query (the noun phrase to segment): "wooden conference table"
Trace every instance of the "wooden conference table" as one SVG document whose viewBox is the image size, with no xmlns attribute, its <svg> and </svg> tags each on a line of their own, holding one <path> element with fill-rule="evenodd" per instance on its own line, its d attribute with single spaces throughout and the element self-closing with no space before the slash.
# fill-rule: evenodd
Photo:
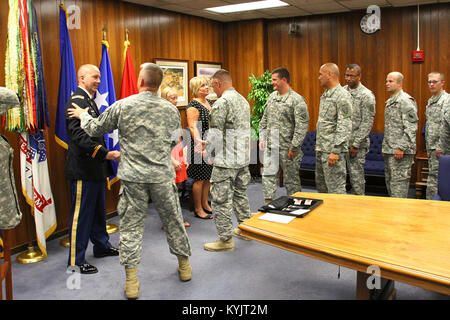
<svg viewBox="0 0 450 320">
<path fill-rule="evenodd" d="M 372 276 L 372 269 L 368 270 L 369 265 L 379 267 L 381 278 L 398 281 L 442 293 L 450 295 L 450 202 L 368 196 L 342 195 L 315 193 L 297 193 L 293 196 L 316 199 L 322 199 L 323 203 L 303 218 L 296 218 L 287 224 L 265 221 L 257 218 L 264 213 L 259 213 L 239 225 L 242 235 L 258 241 L 324 261 L 357 270 L 356 299 L 368 299 L 370 295 L 366 280 Z M 394 281 L 389 281 L 391 289 Z"/>
</svg>

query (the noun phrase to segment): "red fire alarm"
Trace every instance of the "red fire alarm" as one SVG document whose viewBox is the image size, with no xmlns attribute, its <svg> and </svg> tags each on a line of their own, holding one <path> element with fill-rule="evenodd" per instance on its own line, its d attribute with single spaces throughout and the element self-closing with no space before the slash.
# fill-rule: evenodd
<svg viewBox="0 0 450 320">
<path fill-rule="evenodd" d="M 414 52 L 413 50 L 412 57 L 412 61 L 415 62 L 423 62 L 424 60 L 424 51 L 422 50 L 415 50 Z"/>
</svg>

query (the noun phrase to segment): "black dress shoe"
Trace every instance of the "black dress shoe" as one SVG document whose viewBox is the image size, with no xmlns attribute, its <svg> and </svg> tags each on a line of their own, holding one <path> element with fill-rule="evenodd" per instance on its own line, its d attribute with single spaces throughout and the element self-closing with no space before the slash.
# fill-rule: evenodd
<svg viewBox="0 0 450 320">
<path fill-rule="evenodd" d="M 85 263 L 84 265 L 78 266 L 81 274 L 93 274 L 98 272 L 98 269 L 94 266 L 90 265 L 89 263 Z"/>
<path fill-rule="evenodd" d="M 108 256 L 118 256 L 119 254 L 119 250 L 116 248 L 112 247 L 107 250 L 103 252 L 99 253 L 94 253 L 94 257 L 99 258 L 105 257 Z"/>
</svg>

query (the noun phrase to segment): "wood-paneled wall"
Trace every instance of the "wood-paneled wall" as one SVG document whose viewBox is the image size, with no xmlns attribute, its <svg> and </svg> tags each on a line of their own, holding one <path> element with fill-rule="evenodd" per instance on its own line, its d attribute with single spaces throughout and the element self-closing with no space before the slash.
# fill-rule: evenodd
<svg viewBox="0 0 450 320">
<path fill-rule="evenodd" d="M 69 6 L 75 4 L 81 8 L 81 30 L 70 30 L 76 68 L 85 63 L 100 65 L 102 30 L 105 25 L 110 46 L 109 51 L 115 83 L 116 97 L 119 93 L 122 75 L 123 43 L 125 39 L 125 28 L 129 30 L 132 57 L 137 73 L 141 63 L 160 58 L 189 60 L 189 78 L 194 76 L 194 61 L 219 61 L 231 72 L 235 88 L 246 97 L 249 91 L 248 77 L 282 66 L 291 70 L 291 86 L 307 100 L 311 119 L 309 130 L 315 130 L 320 96 L 322 92 L 317 78 L 319 67 L 326 62 L 335 62 L 341 69 L 341 83 L 345 84 L 343 76 L 345 66 L 351 63 L 361 64 L 363 83 L 375 93 L 377 101 L 377 111 L 373 131 L 383 132 L 385 92 L 384 81 L 387 73 L 394 70 L 402 72 L 405 76 L 404 90 L 415 97 L 418 103 L 419 125 L 420 130 L 425 122 L 425 105 L 429 96 L 426 80 L 426 74 L 437 69 L 449 76 L 449 24 L 450 4 L 440 4 L 421 6 L 420 15 L 420 29 L 421 47 L 425 52 L 425 63 L 411 63 L 411 53 L 417 46 L 416 7 L 394 8 L 381 8 L 382 29 L 371 36 L 363 33 L 358 26 L 364 11 L 271 20 L 257 20 L 227 23 L 223 23 L 123 2 L 116 0 L 65 0 L 64 5 Z M 50 176 L 57 213 L 58 225 L 57 232 L 67 229 L 70 202 L 67 182 L 64 177 L 65 152 L 54 140 L 54 128 L 59 78 L 59 0 L 33 0 L 39 18 L 44 64 L 44 69 L 52 127 L 46 132 Z M 4 85 L 4 57 L 6 38 L 8 6 L 7 1 L 0 1 L 0 85 Z M 21 200 L 24 219 L 13 234 L 13 247 L 26 243 L 28 238 L 25 221 L 31 221 L 28 206 Z M 20 188 L 17 133 L 5 133 L 15 150 L 16 185 Z M 111 192 L 107 192 L 107 212 L 116 210 L 118 188 L 117 183 Z M 291 22 L 300 24 L 300 34 L 295 36 L 287 34 Z M 424 148 L 423 138 L 418 132 L 418 151 Z"/>
<path fill-rule="evenodd" d="M 71 39 L 76 68 L 86 63 L 100 65 L 102 32 L 103 26 L 107 27 L 107 39 L 110 46 L 109 51 L 117 98 L 119 95 L 123 69 L 123 43 L 125 39 L 125 29 L 129 29 L 129 39 L 131 43 L 131 54 L 137 75 L 142 62 L 152 62 L 156 58 L 189 60 L 189 78 L 194 76 L 194 61 L 224 61 L 223 44 L 223 24 L 209 20 L 118 1 L 104 0 L 66 0 L 63 4 L 67 7 L 75 3 L 81 9 L 81 29 L 70 30 Z M 45 76 L 48 98 L 50 118 L 53 124 L 46 134 L 49 169 L 58 222 L 57 232 L 67 229 L 70 204 L 70 194 L 67 182 L 64 177 L 65 151 L 54 141 L 54 123 L 59 83 L 60 58 L 59 37 L 59 0 L 33 0 L 38 15 L 42 46 Z M 8 1 L 0 1 L 0 58 L 0 85 L 4 87 L 4 67 L 7 30 Z M 34 223 L 30 218 L 30 211 L 20 195 L 24 219 L 13 233 L 12 242 L 13 248 L 25 243 L 29 240 L 26 222 L 30 222 L 33 227 Z M 14 133 L 5 133 L 15 150 L 15 169 L 16 184 L 20 190 L 18 135 Z M 107 212 L 116 211 L 120 183 L 116 183 L 111 190 L 107 192 Z"/>
<path fill-rule="evenodd" d="M 259 77 L 264 71 L 267 64 L 267 57 L 265 21 L 261 20 L 246 21 L 226 24 L 224 33 L 225 39 L 226 64 L 233 78 L 233 86 L 246 98 L 250 90 L 249 83 L 249 77 L 253 74 Z"/>
</svg>

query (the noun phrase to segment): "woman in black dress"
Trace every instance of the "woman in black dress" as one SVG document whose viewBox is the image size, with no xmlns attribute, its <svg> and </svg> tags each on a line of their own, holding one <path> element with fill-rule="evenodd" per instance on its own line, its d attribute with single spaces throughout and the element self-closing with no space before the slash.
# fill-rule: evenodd
<svg viewBox="0 0 450 320">
<path fill-rule="evenodd" d="M 190 163 L 187 172 L 187 176 L 195 180 L 192 189 L 194 204 L 194 213 L 196 217 L 203 219 L 211 219 L 211 208 L 208 202 L 208 198 L 210 187 L 210 179 L 212 170 L 212 166 L 202 156 L 201 152 L 195 152 L 195 146 L 204 140 L 206 131 L 209 129 L 209 116 L 212 102 L 205 98 L 209 93 L 209 79 L 205 77 L 199 76 L 191 79 L 189 85 L 191 91 L 194 97 L 192 101 L 188 104 L 186 112 L 187 116 L 187 122 L 191 135 L 191 143 L 188 152 L 188 158 L 190 154 Z"/>
</svg>

